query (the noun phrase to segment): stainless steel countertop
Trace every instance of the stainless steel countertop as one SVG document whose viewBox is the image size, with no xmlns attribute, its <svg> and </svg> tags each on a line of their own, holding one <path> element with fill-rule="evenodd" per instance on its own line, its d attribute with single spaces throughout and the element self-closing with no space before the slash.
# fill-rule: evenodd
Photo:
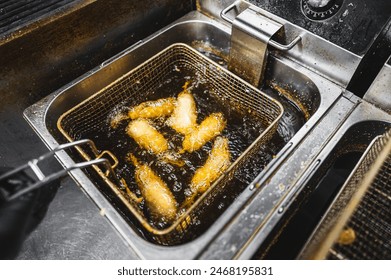
<svg viewBox="0 0 391 280">
<path fill-rule="evenodd" d="M 17 259 L 76 259 L 80 260 L 85 259 L 92 259 L 97 260 L 108 259 L 112 260 L 127 259 L 133 259 L 138 258 L 124 242 L 105 217 L 101 216 L 95 205 L 69 177 L 62 181 L 61 186 L 50 206 L 45 218 L 41 223 L 30 235 L 25 242 Z"/>
<path fill-rule="evenodd" d="M 64 179 L 42 222 L 30 235 L 25 241 L 17 259 L 133 259 L 137 256 L 127 246 L 106 218 L 102 217 L 94 204 L 69 177 Z M 27 96 L 22 95 L 18 100 L 7 99 L 7 102 L 0 106 L 0 128 L 1 132 L 0 143 L 0 166 L 16 167 L 48 150 L 22 117 L 23 111 L 29 102 Z M 59 167 L 54 160 L 42 167 L 47 173 Z"/>
</svg>

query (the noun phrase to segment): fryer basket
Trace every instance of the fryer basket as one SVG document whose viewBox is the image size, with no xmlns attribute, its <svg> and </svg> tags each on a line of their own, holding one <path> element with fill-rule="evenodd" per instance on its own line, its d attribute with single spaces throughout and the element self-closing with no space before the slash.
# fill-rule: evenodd
<svg viewBox="0 0 391 280">
<path fill-rule="evenodd" d="M 384 134 L 375 138 L 366 151 L 342 188 L 340 193 L 330 207 L 299 255 L 300 259 L 391 259 L 391 217 L 390 213 L 391 205 L 391 129 Z"/>
<path fill-rule="evenodd" d="M 106 184 L 129 210 L 142 226 L 142 232 L 159 244 L 166 245 L 172 245 L 180 243 L 184 238 L 186 232 L 193 222 L 202 219 L 205 206 L 211 204 L 233 177 L 237 169 L 250 157 L 259 151 L 261 147 L 269 141 L 276 131 L 278 122 L 284 110 L 280 103 L 260 91 L 251 85 L 228 71 L 185 44 L 174 44 L 154 56 L 66 112 L 58 119 L 57 126 L 60 131 L 68 141 L 74 141 L 82 138 L 91 131 L 95 131 L 100 124 L 107 120 L 108 116 L 116 106 L 125 100 L 135 99 L 139 102 L 149 100 L 148 95 L 167 79 L 167 75 L 175 67 L 182 69 L 188 69 L 196 73 L 203 79 L 208 81 L 208 86 L 211 94 L 233 107 L 241 110 L 250 112 L 265 128 L 252 144 L 233 162 L 226 172 L 181 215 L 169 227 L 162 229 L 157 228 L 150 224 L 133 201 L 128 199 L 124 192 L 115 180 L 106 176 L 98 166 L 93 167 Z M 89 155 L 79 146 L 78 151 L 85 160 L 90 160 Z M 94 143 L 99 149 L 99 141 Z"/>
</svg>

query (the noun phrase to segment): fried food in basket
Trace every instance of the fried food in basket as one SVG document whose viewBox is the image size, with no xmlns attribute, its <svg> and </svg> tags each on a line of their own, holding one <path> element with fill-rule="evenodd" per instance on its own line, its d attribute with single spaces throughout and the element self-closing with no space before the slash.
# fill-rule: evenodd
<svg viewBox="0 0 391 280">
<path fill-rule="evenodd" d="M 188 83 L 187 81 L 183 87 L 184 90 L 178 95 L 176 105 L 172 115 L 166 123 L 179 133 L 183 134 L 187 134 L 193 131 L 193 130 L 197 125 L 196 120 L 197 122 L 197 117 L 196 104 L 192 95 L 187 89 Z"/>
<path fill-rule="evenodd" d="M 142 118 L 149 118 L 147 119 L 169 116 L 174 111 L 175 105 L 175 98 L 169 97 L 171 98 L 163 98 L 153 101 L 147 101 L 140 104 L 130 109 L 128 113 L 129 118 L 133 119 Z"/>
<path fill-rule="evenodd" d="M 151 124 L 148 120 L 144 119 L 138 119 L 130 122 L 126 129 L 126 133 L 136 141 L 138 145 L 147 150 L 156 154 L 160 154 L 168 150 L 169 147 L 168 142 L 160 132 L 154 127 Z"/>
<path fill-rule="evenodd" d="M 345 229 L 340 233 L 340 234 L 337 240 L 337 243 L 343 245 L 349 245 L 353 243 L 356 239 L 356 234 L 353 228 L 349 227 Z"/>
<path fill-rule="evenodd" d="M 151 168 L 146 164 L 142 164 L 138 162 L 137 158 L 133 155 L 129 153 L 129 160 L 133 163 L 136 168 L 135 172 L 135 176 L 137 184 L 141 192 L 152 219 L 155 221 L 171 222 L 175 220 L 177 213 L 177 203 L 172 193 L 167 186 Z"/>
<path fill-rule="evenodd" d="M 132 119 L 132 120 L 140 118 L 149 119 L 157 118 L 162 117 L 166 117 L 171 115 L 175 107 L 176 99 L 172 97 L 167 98 L 162 98 L 157 100 L 149 101 L 144 102 L 134 107 L 130 108 L 128 112 L 120 112 L 114 115 L 111 119 L 110 124 L 111 128 L 116 129 L 121 122 L 125 120 Z"/>
<path fill-rule="evenodd" d="M 222 113 L 213 113 L 203 120 L 199 126 L 195 128 L 192 132 L 186 135 L 183 141 L 182 146 L 182 152 L 193 152 L 199 149 L 203 146 L 208 142 L 213 139 L 221 133 L 225 127 L 226 122 Z"/>
<path fill-rule="evenodd" d="M 165 98 L 154 101 L 144 102 L 131 109 L 126 117 L 133 120 L 127 126 L 126 133 L 135 140 L 139 146 L 155 154 L 160 161 L 183 168 L 185 163 L 181 156 L 184 152 L 193 153 L 215 138 L 212 149 L 204 165 L 195 172 L 190 184 L 191 195 L 186 198 L 182 207 L 188 208 L 192 205 L 197 197 L 208 189 L 228 168 L 231 164 L 227 138 L 218 137 L 226 126 L 226 120 L 221 112 L 213 113 L 208 116 L 198 126 L 196 104 L 193 96 L 188 89 L 189 81 L 183 85 L 183 90 L 176 98 Z M 141 164 L 133 154 L 129 154 L 128 159 L 136 167 L 135 174 L 136 182 L 139 187 L 153 221 L 173 222 L 177 216 L 178 210 L 175 198 L 165 182 L 147 164 Z M 168 141 L 164 137 L 153 125 L 153 118 L 171 115 L 165 123 L 177 132 L 184 135 L 184 139 L 182 143 L 182 148 L 178 153 L 169 149 Z"/>
<path fill-rule="evenodd" d="M 230 154 L 228 144 L 228 139 L 223 137 L 217 137 L 214 143 L 211 151 L 204 165 L 198 169 L 196 171 L 191 181 L 190 186 L 191 191 L 192 195 L 187 198 L 184 203 L 185 207 L 189 207 L 194 201 L 195 197 L 203 193 L 227 170 L 231 163 L 230 160 Z"/>
</svg>

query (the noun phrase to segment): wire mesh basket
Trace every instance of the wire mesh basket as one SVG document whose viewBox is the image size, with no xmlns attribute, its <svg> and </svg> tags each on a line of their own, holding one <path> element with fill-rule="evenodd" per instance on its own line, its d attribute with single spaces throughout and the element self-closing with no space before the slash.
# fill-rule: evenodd
<svg viewBox="0 0 391 280">
<path fill-rule="evenodd" d="M 170 225 L 165 228 L 158 228 L 150 223 L 134 201 L 130 200 L 115 180 L 106 176 L 99 167 L 93 167 L 109 188 L 121 201 L 142 226 L 142 232 L 158 244 L 171 245 L 180 243 L 192 222 L 201 220 L 204 214 L 205 205 L 210 205 L 223 190 L 227 184 L 234 176 L 235 171 L 250 157 L 259 151 L 260 147 L 268 142 L 276 131 L 278 122 L 283 112 L 282 106 L 276 101 L 191 48 L 183 44 L 174 44 L 154 56 L 65 113 L 60 117 L 57 124 L 58 128 L 68 141 L 73 141 L 83 138 L 89 138 L 93 135 L 102 133 L 101 127 L 107 120 L 112 111 L 125 101 L 135 105 L 143 101 L 151 100 L 151 93 L 157 91 L 162 84 L 166 83 L 173 71 L 187 75 L 196 75 L 198 79 L 204 81 L 209 89 L 207 94 L 220 101 L 226 106 L 234 108 L 242 114 L 249 114 L 264 126 L 265 130 L 260 131 L 256 138 L 236 159 L 224 173 L 214 182 L 210 188 Z M 101 146 L 99 136 L 92 139 L 97 147 Z M 79 148 L 79 152 L 84 158 L 89 159 L 86 152 Z M 111 154 L 117 155 L 114 143 L 110 150 Z"/>
<path fill-rule="evenodd" d="M 366 151 L 342 188 L 340 193 L 326 213 L 303 249 L 299 257 L 303 259 L 391 259 L 391 217 L 390 213 L 391 205 L 391 130 L 375 138 Z"/>
</svg>

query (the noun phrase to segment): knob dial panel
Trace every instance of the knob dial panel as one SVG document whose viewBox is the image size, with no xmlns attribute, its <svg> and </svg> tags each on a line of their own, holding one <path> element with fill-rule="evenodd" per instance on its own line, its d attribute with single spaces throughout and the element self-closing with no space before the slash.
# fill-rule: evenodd
<svg viewBox="0 0 391 280">
<path fill-rule="evenodd" d="M 301 8 L 304 15 L 308 18 L 315 21 L 320 21 L 325 20 L 332 17 L 333 16 L 339 11 L 342 6 L 343 2 L 343 0 L 301 0 Z"/>
</svg>

